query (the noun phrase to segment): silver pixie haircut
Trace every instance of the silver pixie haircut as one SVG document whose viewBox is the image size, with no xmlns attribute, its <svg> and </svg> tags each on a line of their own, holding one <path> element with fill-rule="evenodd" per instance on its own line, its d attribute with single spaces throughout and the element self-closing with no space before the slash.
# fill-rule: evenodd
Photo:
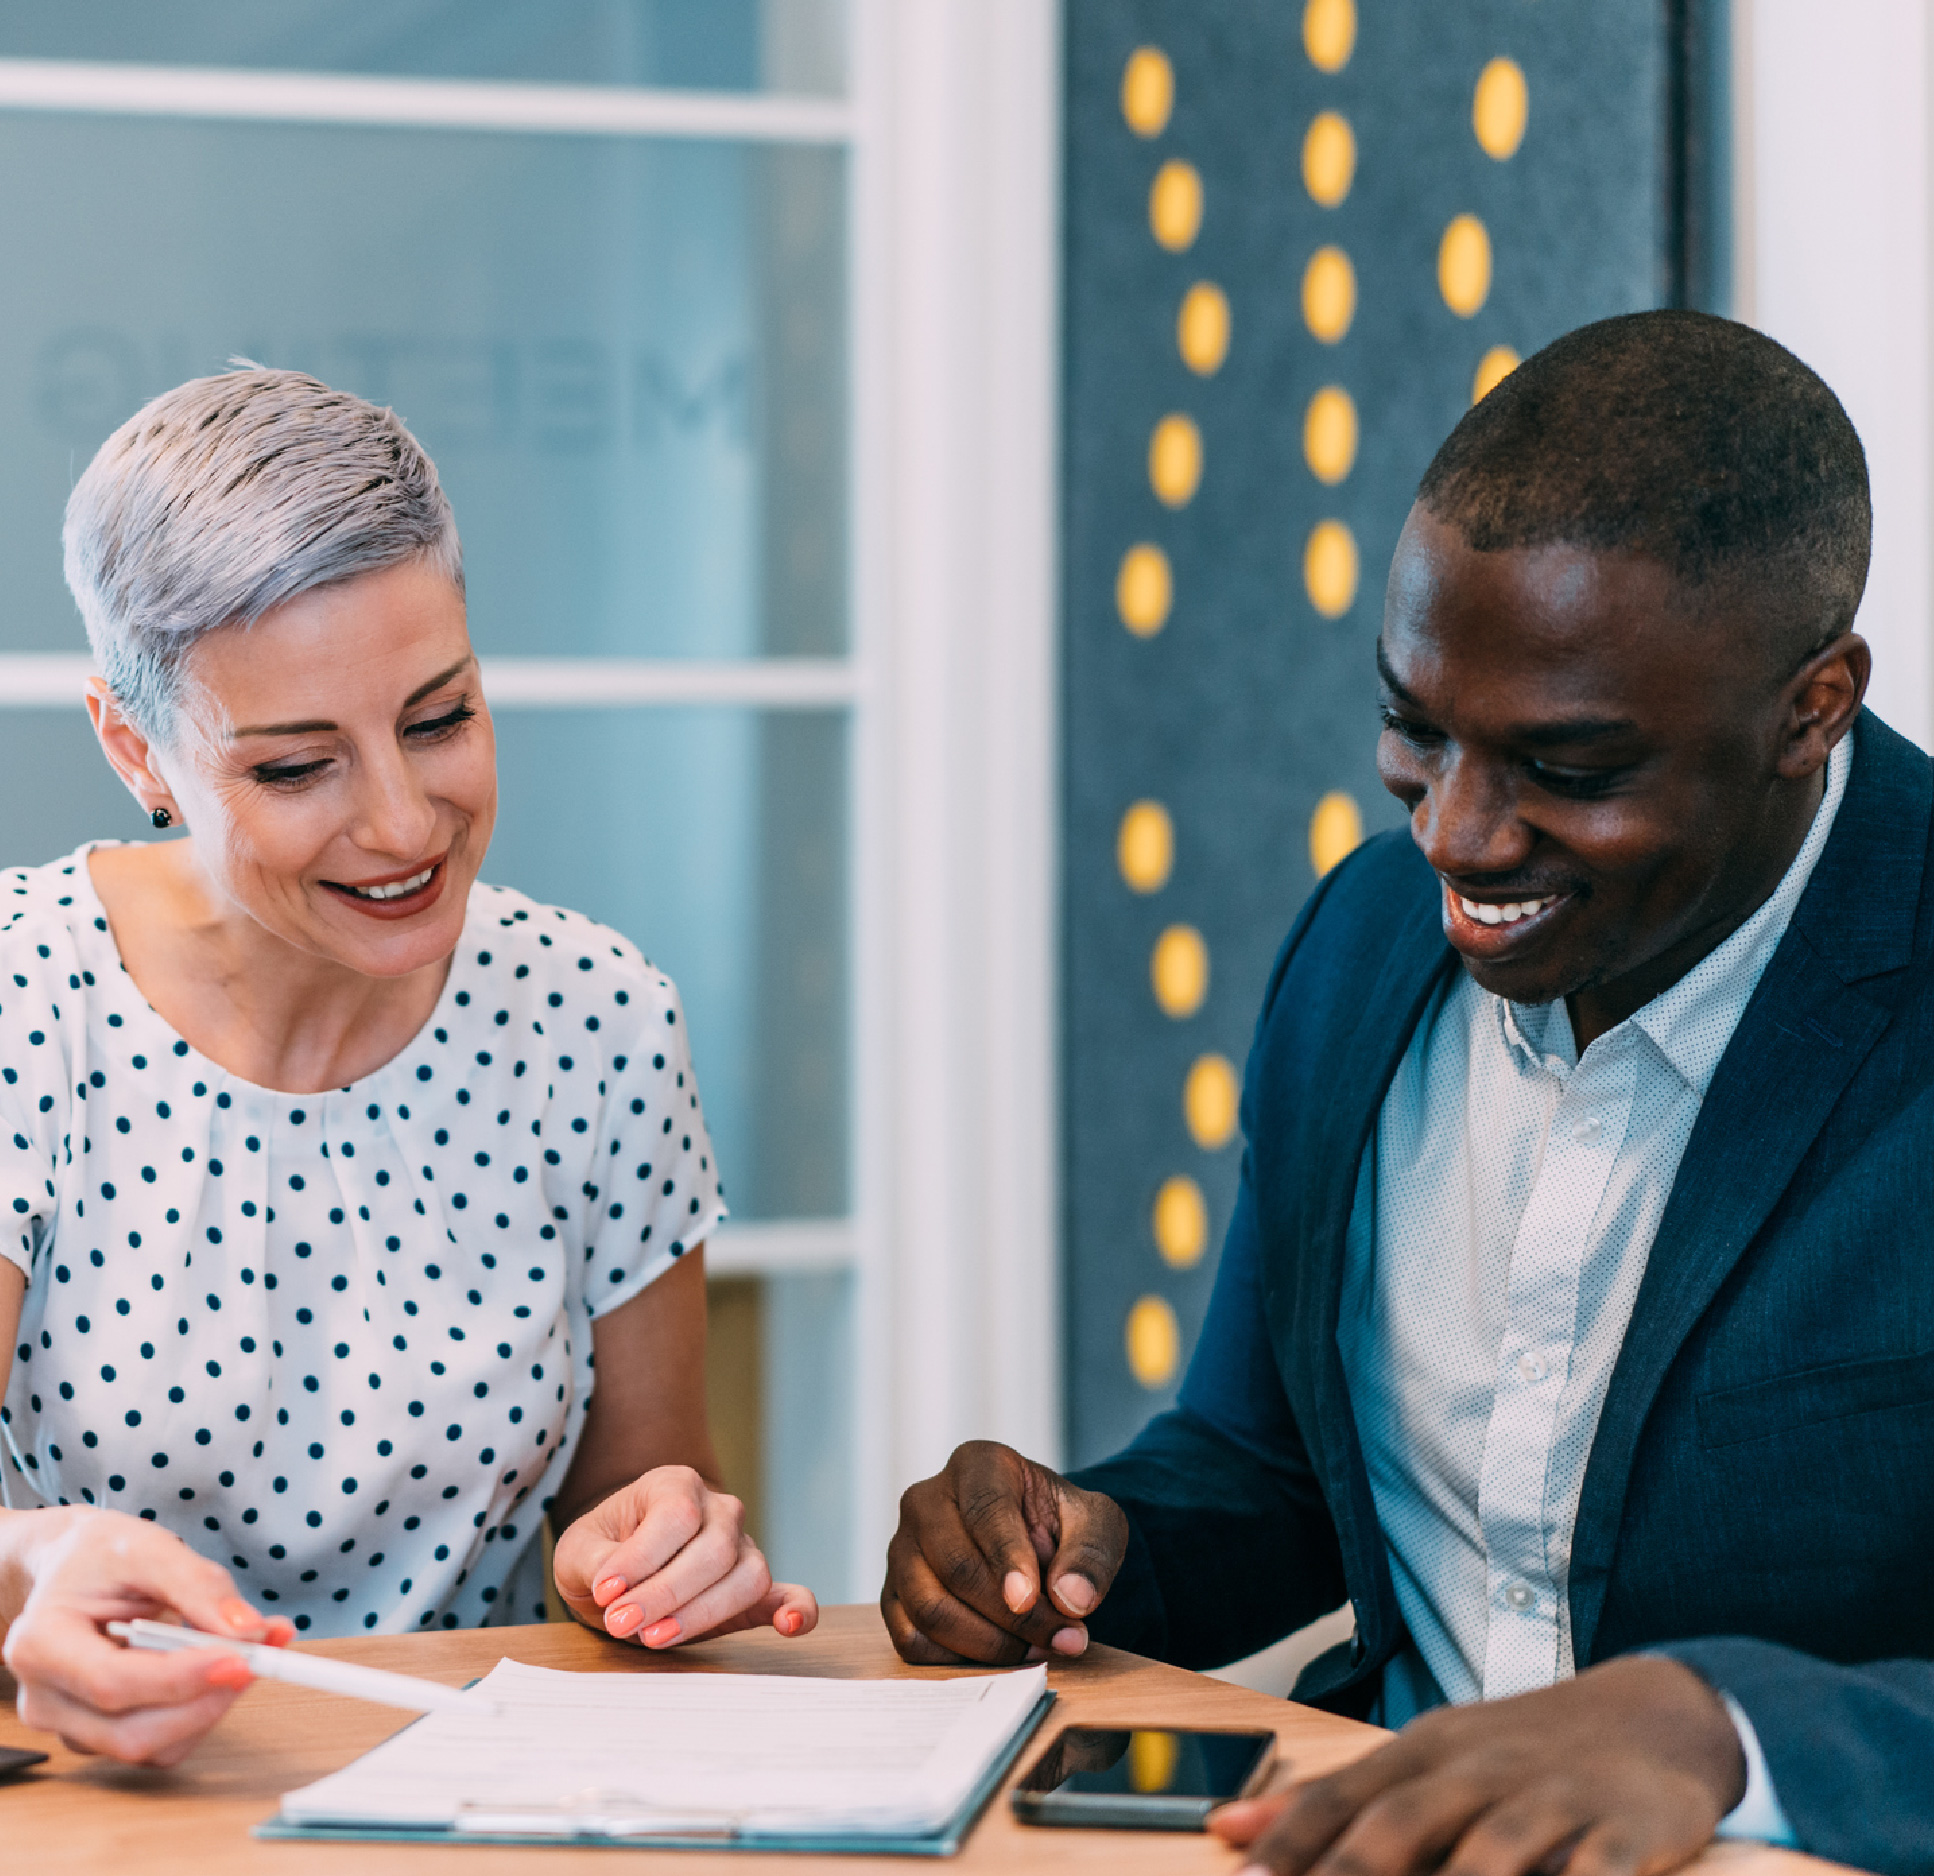
<svg viewBox="0 0 1934 1876">
<path fill-rule="evenodd" d="M 275 606 L 310 590 L 423 558 L 463 587 L 461 551 L 452 511 L 431 460 L 395 414 L 299 372 L 250 366 L 183 384 L 149 402 L 106 440 L 69 496 L 63 532 L 65 578 L 80 610 L 100 673 L 129 719 L 150 740 L 169 745 L 182 699 L 184 659 L 194 643 L 212 630 L 249 625 Z"/>
</svg>

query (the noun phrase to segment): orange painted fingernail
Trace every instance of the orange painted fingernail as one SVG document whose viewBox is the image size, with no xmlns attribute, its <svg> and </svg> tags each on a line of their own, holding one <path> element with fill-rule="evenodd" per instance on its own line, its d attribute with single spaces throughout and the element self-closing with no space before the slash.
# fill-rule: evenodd
<svg viewBox="0 0 1934 1876">
<path fill-rule="evenodd" d="M 649 1647 L 663 1647 L 676 1640 L 682 1632 L 680 1624 L 673 1618 L 666 1617 L 642 1632 L 640 1639 Z"/>
<path fill-rule="evenodd" d="M 790 1636 L 798 1633 L 802 1624 L 802 1618 L 797 1611 L 786 1610 L 780 1612 L 776 1620 L 776 1625 L 782 1633 Z"/>
<path fill-rule="evenodd" d="M 627 1605 L 611 1611 L 607 1614 L 605 1624 L 608 1632 L 620 1636 L 629 1635 L 642 1620 L 642 1611 L 634 1605 Z"/>
<path fill-rule="evenodd" d="M 623 1575 L 612 1575 L 598 1581 L 593 1587 L 593 1596 L 600 1606 L 607 1604 L 625 1591 L 629 1586 Z"/>
<path fill-rule="evenodd" d="M 239 1691 L 249 1686 L 254 1678 L 245 1662 L 235 1657 L 217 1656 L 208 1663 L 204 1671 L 204 1678 L 211 1687 L 225 1687 Z"/>
<path fill-rule="evenodd" d="M 262 1627 L 262 1619 L 252 1608 L 239 1598 L 228 1598 L 219 1607 L 218 1612 L 222 1620 L 235 1630 L 254 1629 Z"/>
</svg>

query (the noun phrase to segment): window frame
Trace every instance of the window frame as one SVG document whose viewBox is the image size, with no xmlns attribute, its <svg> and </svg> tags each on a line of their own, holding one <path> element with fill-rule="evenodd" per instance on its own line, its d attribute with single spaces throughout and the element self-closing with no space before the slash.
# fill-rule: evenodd
<svg viewBox="0 0 1934 1876">
<path fill-rule="evenodd" d="M 841 710 L 850 726 L 851 1213 L 845 1218 L 728 1224 L 707 1249 L 713 1275 L 850 1272 L 856 1367 L 848 1583 L 819 1585 L 826 1600 L 871 1593 L 901 1489 L 968 1437 L 1000 1437 L 1054 1464 L 1061 1430 L 1055 1075 L 1055 534 L 1059 80 L 1059 11 L 1033 0 L 851 0 L 847 98 L 0 59 L 0 110 L 828 145 L 847 150 L 851 616 L 845 657 L 730 660 L 492 658 L 483 667 L 494 710 L 618 706 Z M 0 653 L 0 711 L 72 706 L 92 668 L 86 654 Z"/>
</svg>

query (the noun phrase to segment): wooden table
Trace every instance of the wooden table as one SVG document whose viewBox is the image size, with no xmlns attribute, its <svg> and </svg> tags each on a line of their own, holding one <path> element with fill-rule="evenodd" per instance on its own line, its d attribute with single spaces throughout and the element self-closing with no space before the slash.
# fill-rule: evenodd
<svg viewBox="0 0 1934 1876">
<path fill-rule="evenodd" d="M 53 1750 L 50 1763 L 0 1786 L 0 1869 L 66 1876 L 269 1873 L 291 1876 L 460 1876 L 566 1871 L 593 1876 L 621 1853 L 698 1876 L 757 1870 L 764 1876 L 805 1876 L 834 1862 L 857 1876 L 913 1867 L 910 1860 L 760 1856 L 559 1848 L 257 1842 L 249 1827 L 275 1813 L 280 1794 L 340 1767 L 407 1723 L 394 1711 L 270 1682 L 254 1686 L 182 1767 L 166 1772 L 137 1770 L 74 1754 L 21 1726 L 12 1711 L 13 1686 L 0 1671 L 0 1742 Z M 548 1667 L 595 1672 L 755 1672 L 841 1677 L 898 1678 L 947 1673 L 909 1668 L 892 1652 L 874 1608 L 853 1606 L 828 1610 L 814 1635 L 788 1643 L 767 1630 L 654 1656 L 565 1624 L 298 1644 L 314 1651 L 462 1685 L 503 1657 Z M 1021 1765 L 1065 1722 L 1273 1727 L 1287 1765 L 1300 1775 L 1330 1770 L 1372 1748 L 1384 1735 L 1371 1728 L 1109 1649 L 1095 1646 L 1083 1659 L 1050 1669 L 1060 1700 Z M 1104 1871 L 1111 1876 L 1233 1876 L 1237 1855 L 1202 1836 L 1022 1828 L 997 1798 L 954 1866 L 961 1874 Z M 1701 1860 L 1702 1876 L 1823 1876 L 1830 1866 L 1787 1853 L 1726 1845 Z"/>
</svg>

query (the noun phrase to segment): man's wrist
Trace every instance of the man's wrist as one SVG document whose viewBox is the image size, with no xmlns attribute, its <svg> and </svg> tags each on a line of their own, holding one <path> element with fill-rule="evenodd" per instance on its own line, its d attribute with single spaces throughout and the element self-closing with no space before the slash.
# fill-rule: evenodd
<svg viewBox="0 0 1934 1876">
<path fill-rule="evenodd" d="M 1673 1756 L 1678 1765 L 1704 1780 L 1722 1819 L 1731 1814 L 1746 1793 L 1749 1768 L 1743 1741 L 1724 1696 L 1695 1670 L 1668 1653 L 1658 1653 L 1625 1660 L 1642 1660 L 1647 1668 L 1669 1671 L 1673 1695 L 1668 1707 L 1661 1694 L 1660 1721 L 1673 1723 Z M 1592 1672 L 1618 1669 L 1618 1661 Z"/>
</svg>

